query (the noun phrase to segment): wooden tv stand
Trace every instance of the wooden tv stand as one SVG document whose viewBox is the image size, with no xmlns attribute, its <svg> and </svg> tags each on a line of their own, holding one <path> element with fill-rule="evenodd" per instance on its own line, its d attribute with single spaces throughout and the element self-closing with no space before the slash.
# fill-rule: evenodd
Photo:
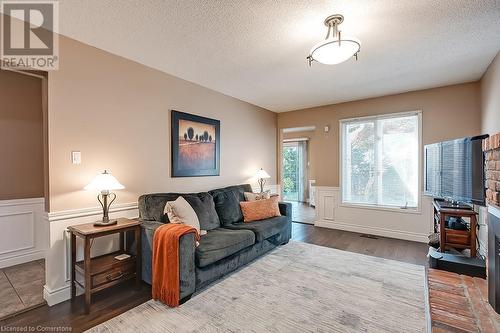
<svg viewBox="0 0 500 333">
<path fill-rule="evenodd" d="M 476 257 L 476 242 L 477 214 L 473 209 L 462 206 L 454 208 L 449 207 L 449 203 L 441 200 L 433 200 L 434 212 L 434 231 L 440 233 L 440 245 L 439 252 L 445 252 L 446 248 L 470 249 L 470 255 L 472 258 Z M 445 223 L 447 217 L 464 217 L 469 219 L 469 230 L 457 230 L 446 228 Z"/>
</svg>

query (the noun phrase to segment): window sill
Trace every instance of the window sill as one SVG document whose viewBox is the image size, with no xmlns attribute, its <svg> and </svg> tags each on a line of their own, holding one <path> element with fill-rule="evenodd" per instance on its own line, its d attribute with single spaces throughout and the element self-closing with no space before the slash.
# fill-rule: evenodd
<svg viewBox="0 0 500 333">
<path fill-rule="evenodd" d="M 372 210 L 385 211 L 406 214 L 421 214 L 421 210 L 420 207 L 403 209 L 404 208 L 386 206 L 364 205 L 364 204 L 342 203 L 339 204 L 340 207 L 349 208 L 354 208 Z"/>
</svg>

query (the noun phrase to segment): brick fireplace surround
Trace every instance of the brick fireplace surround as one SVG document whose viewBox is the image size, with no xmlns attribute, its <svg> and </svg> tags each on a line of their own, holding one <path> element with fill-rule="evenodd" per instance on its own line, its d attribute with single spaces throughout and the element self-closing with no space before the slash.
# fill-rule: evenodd
<svg viewBox="0 0 500 333">
<path fill-rule="evenodd" d="M 498 134 L 493 135 L 488 138 L 483 140 L 483 150 L 485 154 L 486 161 L 485 164 L 486 192 L 487 204 L 491 205 L 500 206 L 500 133 L 496 133 Z"/>
</svg>

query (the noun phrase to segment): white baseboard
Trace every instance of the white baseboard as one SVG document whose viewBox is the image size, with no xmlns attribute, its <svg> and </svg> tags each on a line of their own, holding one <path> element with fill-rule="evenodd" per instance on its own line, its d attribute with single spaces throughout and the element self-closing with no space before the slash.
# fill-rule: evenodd
<svg viewBox="0 0 500 333">
<path fill-rule="evenodd" d="M 62 302 L 69 299 L 71 296 L 71 289 L 69 285 L 67 286 L 62 287 L 55 290 L 52 290 L 46 285 L 45 284 L 43 294 L 44 298 L 49 306 L 51 306 Z"/>
<path fill-rule="evenodd" d="M 45 250 L 36 250 L 31 252 L 25 253 L 8 258 L 4 258 L 0 260 L 0 269 L 3 268 L 17 265 L 25 263 L 36 260 L 43 259 L 45 258 Z"/>
<path fill-rule="evenodd" d="M 314 225 L 319 227 L 342 230 L 347 231 L 365 234 L 369 234 L 384 237 L 400 239 L 418 242 L 427 243 L 428 241 L 428 234 L 421 234 L 404 231 L 401 231 L 370 226 L 362 225 L 355 225 L 355 224 L 337 221 L 334 222 L 330 221 L 316 221 Z"/>
</svg>

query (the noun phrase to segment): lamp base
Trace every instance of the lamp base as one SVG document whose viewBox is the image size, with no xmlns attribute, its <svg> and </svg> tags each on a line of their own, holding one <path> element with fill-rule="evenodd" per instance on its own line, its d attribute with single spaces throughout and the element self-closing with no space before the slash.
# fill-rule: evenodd
<svg viewBox="0 0 500 333">
<path fill-rule="evenodd" d="M 117 220 L 110 220 L 108 221 L 100 221 L 94 222 L 94 226 L 108 226 L 117 224 Z"/>
</svg>

